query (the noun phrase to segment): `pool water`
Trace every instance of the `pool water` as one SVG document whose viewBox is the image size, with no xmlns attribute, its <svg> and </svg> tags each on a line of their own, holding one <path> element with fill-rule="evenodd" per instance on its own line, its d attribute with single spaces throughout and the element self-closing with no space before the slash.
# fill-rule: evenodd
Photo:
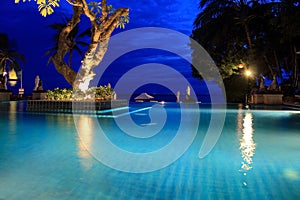
<svg viewBox="0 0 300 200">
<path fill-rule="evenodd" d="M 0 199 L 39 199 L 43 200 L 54 199 L 92 199 L 109 200 L 160 200 L 233 199 L 300 199 L 300 112 L 278 107 L 271 110 L 257 109 L 246 109 L 242 106 L 232 105 L 227 109 L 225 124 L 219 139 L 210 153 L 200 160 L 198 154 L 208 128 L 209 121 L 212 114 L 208 106 L 200 106 L 200 120 L 197 134 L 192 144 L 180 158 L 166 167 L 148 173 L 133 173 L 120 171 L 107 166 L 93 156 L 88 149 L 86 145 L 94 145 L 92 134 L 88 134 L 83 142 L 76 129 L 74 118 L 71 114 L 37 113 L 23 112 L 27 102 L 5 102 L 0 104 Z M 99 117 L 91 115 L 76 115 L 84 122 L 88 119 L 95 119 L 100 124 L 107 136 L 114 144 L 127 151 L 136 152 L 146 152 L 161 148 L 173 139 L 180 120 L 177 114 L 180 110 L 177 104 L 165 104 L 168 119 L 160 134 L 146 139 L 133 138 L 123 133 L 116 123 L 113 117 Z M 137 112 L 128 113 L 137 124 L 145 126 L 154 126 L 148 114 L 152 108 L 146 109 L 150 105 L 132 104 L 128 110 Z M 93 130 L 93 124 L 88 124 L 87 130 Z M 117 117 L 121 119 L 126 115 L 121 115 Z"/>
</svg>

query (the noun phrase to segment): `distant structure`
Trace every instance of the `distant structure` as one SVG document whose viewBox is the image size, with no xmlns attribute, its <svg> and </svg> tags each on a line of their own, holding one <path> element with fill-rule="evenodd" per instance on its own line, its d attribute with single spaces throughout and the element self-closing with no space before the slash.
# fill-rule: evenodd
<svg viewBox="0 0 300 200">
<path fill-rule="evenodd" d="M 180 102 L 180 91 L 177 91 L 176 100 L 176 102 Z"/>
<path fill-rule="evenodd" d="M 186 91 L 186 100 L 190 100 L 190 86 L 187 86 Z"/>
<path fill-rule="evenodd" d="M 136 102 L 140 102 L 149 101 L 152 99 L 154 99 L 154 97 L 146 93 L 141 93 L 141 94 L 134 98 Z"/>
<path fill-rule="evenodd" d="M 277 86 L 276 75 L 273 75 L 273 80 L 271 84 L 269 85 L 267 89 L 271 91 L 272 91 L 276 90 Z"/>
<path fill-rule="evenodd" d="M 7 78 L 6 74 L 8 74 L 4 71 L 2 74 L 2 76 L 0 78 L 0 89 L 5 90 L 7 90 Z"/>
<path fill-rule="evenodd" d="M 264 78 L 262 75 L 260 78 L 259 88 L 259 92 L 261 92 L 265 90 L 264 79 Z"/>
<path fill-rule="evenodd" d="M 38 75 L 37 75 L 35 79 L 35 84 L 34 91 L 37 91 L 39 86 L 39 83 L 40 79 Z"/>
<path fill-rule="evenodd" d="M 39 81 L 37 90 L 39 91 L 43 90 L 43 83 L 41 79 Z"/>
<path fill-rule="evenodd" d="M 113 91 L 112 94 L 112 100 L 117 100 L 117 95 L 115 91 Z"/>
<path fill-rule="evenodd" d="M 37 75 L 35 79 L 35 84 L 34 91 L 42 91 L 43 89 L 43 83 L 39 76 Z"/>
</svg>

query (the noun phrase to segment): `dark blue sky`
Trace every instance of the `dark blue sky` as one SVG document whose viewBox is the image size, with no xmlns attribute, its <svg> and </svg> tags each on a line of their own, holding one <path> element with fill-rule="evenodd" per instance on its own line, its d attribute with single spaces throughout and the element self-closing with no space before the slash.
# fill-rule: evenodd
<svg viewBox="0 0 300 200">
<path fill-rule="evenodd" d="M 25 89 L 25 93 L 31 93 L 34 86 L 35 75 L 39 75 L 44 84 L 44 89 L 52 89 L 56 87 L 70 87 L 61 75 L 56 72 L 53 65 L 46 66 L 48 58 L 45 53 L 53 44 L 53 31 L 46 25 L 61 21 L 61 15 L 70 16 L 72 9 L 64 0 L 61 1 L 61 6 L 55 10 L 55 13 L 45 18 L 38 13 L 35 2 L 15 4 L 13 0 L 0 1 L 0 32 L 8 34 L 10 39 L 16 44 L 19 52 L 25 55 L 26 59 L 26 63 L 22 64 L 23 72 L 23 86 Z M 128 7 L 130 10 L 130 23 L 126 25 L 126 29 L 115 31 L 118 32 L 143 27 L 158 27 L 167 28 L 178 31 L 189 36 L 193 27 L 193 21 L 198 12 L 198 0 L 151 0 L 143 1 L 129 0 L 125 1 L 117 0 L 107 2 L 117 7 Z M 144 50 L 131 54 L 124 55 L 122 59 L 116 60 L 115 65 L 115 69 L 108 73 L 101 83 L 112 82 L 120 77 L 123 72 L 131 68 L 126 69 L 126 66 L 134 66 L 143 64 L 147 61 L 162 63 L 172 67 L 187 77 L 196 93 L 202 93 L 203 88 L 198 80 L 192 78 L 189 64 L 165 52 L 155 51 L 151 50 L 147 52 Z M 184 92 L 186 86 L 179 86 L 179 91 Z M 169 77 L 165 76 L 176 84 L 176 78 Z M 13 88 L 9 87 L 14 91 L 19 88 L 19 84 Z"/>
</svg>

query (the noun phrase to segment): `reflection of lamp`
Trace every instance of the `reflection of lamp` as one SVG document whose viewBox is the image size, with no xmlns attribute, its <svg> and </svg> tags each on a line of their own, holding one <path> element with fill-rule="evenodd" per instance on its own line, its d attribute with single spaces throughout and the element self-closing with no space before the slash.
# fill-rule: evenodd
<svg viewBox="0 0 300 200">
<path fill-rule="evenodd" d="M 248 112 L 245 115 L 243 122 L 243 128 L 242 132 L 243 132 L 242 136 L 240 139 L 240 147 L 241 153 L 243 160 L 241 168 L 241 171 L 245 173 L 243 174 L 246 175 L 246 172 L 252 169 L 252 157 L 254 156 L 255 152 L 256 145 L 253 139 L 253 135 L 254 131 L 253 126 L 253 118 L 252 113 Z M 246 186 L 247 184 L 246 182 L 242 183 Z"/>
<path fill-rule="evenodd" d="M 91 148 L 93 140 L 93 130 L 90 123 L 91 118 L 83 115 L 81 116 L 76 117 L 78 121 L 77 126 L 78 124 L 78 130 L 85 134 L 81 134 L 80 140 L 78 140 L 78 153 L 77 153 L 80 159 L 80 162 L 83 167 L 87 169 L 91 168 L 92 164 L 89 159 L 91 156 L 87 149 Z"/>
</svg>

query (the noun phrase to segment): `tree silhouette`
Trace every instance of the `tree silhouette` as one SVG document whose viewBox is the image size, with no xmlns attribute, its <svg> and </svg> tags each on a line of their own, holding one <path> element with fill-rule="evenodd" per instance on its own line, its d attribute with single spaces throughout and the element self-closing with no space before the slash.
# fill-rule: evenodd
<svg viewBox="0 0 300 200">
<path fill-rule="evenodd" d="M 11 74 L 15 73 L 19 74 L 19 72 L 21 72 L 20 62 L 25 62 L 25 58 L 22 54 L 18 53 L 15 49 L 11 47 L 7 34 L 1 33 L 0 34 L 0 73 L 2 77 L 0 78 L 3 78 L 8 71 Z M 16 77 L 9 77 L 12 78 L 18 78 Z"/>
<path fill-rule="evenodd" d="M 68 61 L 68 65 L 71 69 L 72 68 L 72 64 L 73 54 L 75 50 L 80 56 L 82 60 L 84 58 L 84 54 L 81 48 L 85 48 L 89 46 L 88 42 L 85 41 L 87 36 L 91 36 L 91 32 L 89 28 L 84 31 L 80 33 L 79 32 L 79 25 L 78 25 L 69 33 L 68 38 L 70 42 Z M 51 61 L 52 63 L 52 58 L 57 52 L 58 48 L 59 36 L 62 30 L 66 27 L 69 20 L 63 17 L 63 21 L 64 22 L 51 24 L 48 26 L 56 32 L 53 38 L 55 45 L 46 52 L 46 55 L 50 55 L 49 59 L 48 60 L 48 65 Z"/>
<path fill-rule="evenodd" d="M 57 51 L 51 58 L 57 71 L 64 76 L 65 80 L 73 86 L 73 88 L 83 91 L 87 90 L 90 82 L 96 74 L 94 72 L 94 68 L 100 64 L 107 50 L 110 37 L 114 30 L 119 27 L 124 29 L 124 24 L 129 22 L 129 8 L 122 8 L 114 9 L 111 5 L 107 5 L 107 1 L 103 0 L 100 2 L 89 2 L 86 0 L 65 0 L 71 5 L 73 9 L 72 17 L 61 31 L 59 35 L 58 42 Z M 89 19 L 91 27 L 91 34 L 88 47 L 85 53 L 84 58 L 81 62 L 81 67 L 79 72 L 74 71 L 65 60 L 65 58 L 70 51 L 72 44 L 72 39 L 70 36 L 71 33 L 76 27 L 80 23 L 82 14 L 84 15 Z M 53 13 L 55 8 L 59 6 L 59 0 L 50 0 L 48 1 L 36 1 L 40 12 L 44 16 L 46 16 Z M 20 0 L 15 0 L 15 3 L 20 3 Z M 22 1 L 26 3 L 26 0 Z"/>
</svg>

